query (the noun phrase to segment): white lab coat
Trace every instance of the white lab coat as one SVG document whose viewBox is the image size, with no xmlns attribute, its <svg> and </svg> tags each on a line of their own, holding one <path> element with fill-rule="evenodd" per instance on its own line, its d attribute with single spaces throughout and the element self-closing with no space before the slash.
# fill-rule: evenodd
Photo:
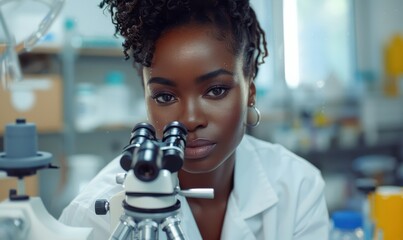
<svg viewBox="0 0 403 240">
<path fill-rule="evenodd" d="M 279 145 L 265 142 L 245 135 L 237 150 L 234 179 L 234 188 L 229 197 L 221 238 L 227 240 L 245 239 L 284 240 L 328 240 L 329 220 L 324 195 L 324 182 L 319 171 L 307 161 L 297 156 Z M 122 190 L 122 186 L 115 183 L 116 174 L 124 171 L 119 165 L 119 159 L 115 159 L 103 169 L 71 203 L 62 213 L 60 221 L 73 226 L 92 227 L 94 239 L 106 239 L 110 236 L 109 215 L 101 216 L 95 215 L 94 204 L 97 199 L 109 199 L 118 192 Z M 182 204 L 182 227 L 189 240 L 199 240 L 201 236 L 186 199 L 180 197 Z M 166 239 L 165 233 L 160 233 L 160 239 Z"/>
</svg>

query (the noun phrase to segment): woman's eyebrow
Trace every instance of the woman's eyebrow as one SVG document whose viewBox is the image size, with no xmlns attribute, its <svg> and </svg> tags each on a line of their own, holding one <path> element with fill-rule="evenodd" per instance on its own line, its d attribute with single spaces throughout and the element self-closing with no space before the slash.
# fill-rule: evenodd
<svg viewBox="0 0 403 240">
<path fill-rule="evenodd" d="M 165 85 L 171 86 L 175 87 L 176 85 L 177 84 L 173 81 L 166 78 L 160 77 L 153 77 L 148 80 L 147 85 L 153 84 L 153 83 Z"/>
<path fill-rule="evenodd" d="M 196 78 L 196 82 L 197 84 L 203 82 L 207 80 L 212 79 L 220 75 L 228 75 L 232 76 L 235 75 L 231 72 L 227 70 L 223 69 L 217 69 L 217 70 L 204 74 Z M 147 85 L 153 84 L 154 83 L 159 84 L 176 87 L 177 85 L 175 82 L 169 79 L 162 77 L 152 77 L 147 81 Z"/>
<path fill-rule="evenodd" d="M 228 75 L 232 76 L 235 75 L 231 72 L 227 70 L 221 68 L 221 69 L 216 70 L 202 75 L 196 78 L 196 83 L 200 83 L 206 80 L 214 78 L 220 75 Z"/>
</svg>

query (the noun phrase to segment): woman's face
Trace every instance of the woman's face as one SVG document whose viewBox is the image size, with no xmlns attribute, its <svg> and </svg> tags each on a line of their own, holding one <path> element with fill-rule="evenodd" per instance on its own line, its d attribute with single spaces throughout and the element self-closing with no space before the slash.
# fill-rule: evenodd
<svg viewBox="0 0 403 240">
<path fill-rule="evenodd" d="M 234 56 L 225 40 L 217 40 L 215 36 L 215 30 L 212 26 L 186 25 L 174 28 L 164 33 L 156 43 L 155 50 L 151 66 L 143 69 L 143 75 L 145 90 L 145 95 L 149 121 L 156 128 L 157 136 L 161 138 L 164 126 L 173 121 L 179 121 L 186 126 L 188 133 L 183 170 L 195 173 L 203 173 L 213 171 L 225 161 L 234 156 L 235 150 L 242 138 L 245 131 L 246 114 L 248 103 L 254 102 L 255 88 L 252 82 L 244 77 L 242 58 Z"/>
</svg>

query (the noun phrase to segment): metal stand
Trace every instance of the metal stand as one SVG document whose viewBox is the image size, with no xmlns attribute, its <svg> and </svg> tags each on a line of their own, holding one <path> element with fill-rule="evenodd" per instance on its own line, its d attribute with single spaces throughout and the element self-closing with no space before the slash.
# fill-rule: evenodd
<svg viewBox="0 0 403 240">
<path fill-rule="evenodd" d="M 92 229 L 86 228 L 76 228 L 67 226 L 59 222 L 48 213 L 40 198 L 27 196 L 24 192 L 23 177 L 36 174 L 37 170 L 49 168 L 56 168 L 50 164 L 52 156 L 50 153 L 37 151 L 37 142 L 36 127 L 33 123 L 28 123 L 23 119 L 17 119 L 16 123 L 7 125 L 5 131 L 5 152 L 0 154 L 0 170 L 5 171 L 9 177 L 16 177 L 19 179 L 18 190 L 11 189 L 8 199 L 0 203 L 0 239 L 5 240 L 19 240 L 24 239 L 28 240 L 47 239 L 70 240 L 80 240 L 89 239 Z"/>
<path fill-rule="evenodd" d="M 119 225 L 117 226 L 110 239 L 122 240 L 130 238 L 145 239 L 158 239 L 159 229 L 160 227 L 166 234 L 168 239 L 173 239 L 177 240 L 186 238 L 180 225 L 180 219 L 178 215 L 179 214 L 180 202 L 178 201 L 176 205 L 172 206 L 172 210 L 164 209 L 155 209 L 153 213 L 141 212 L 145 209 L 136 209 L 127 204 L 123 203 L 125 211 L 123 215 L 121 216 Z"/>
<path fill-rule="evenodd" d="M 165 127 L 162 142 L 156 142 L 154 129 L 151 125 L 142 123 L 135 126 L 132 132 L 130 143 L 124 150 L 121 160 L 121 166 L 128 171 L 127 174 L 117 174 L 116 183 L 124 185 L 124 191 L 117 194 L 109 201 L 102 199 L 95 201 L 95 214 L 103 215 L 110 211 L 112 233 L 109 239 L 114 240 L 136 239 L 143 240 L 157 240 L 159 235 L 159 229 L 165 232 L 168 240 L 184 240 L 186 237 L 181 227 L 180 212 L 181 203 L 177 198 L 177 194 L 187 197 L 214 198 L 214 189 L 198 189 L 180 190 L 177 172 L 182 166 L 187 131 L 179 122 L 173 122 Z"/>
</svg>

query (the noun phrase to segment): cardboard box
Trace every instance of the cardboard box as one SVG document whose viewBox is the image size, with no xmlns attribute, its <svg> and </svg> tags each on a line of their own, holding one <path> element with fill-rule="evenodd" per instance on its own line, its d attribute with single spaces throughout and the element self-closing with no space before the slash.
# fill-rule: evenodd
<svg viewBox="0 0 403 240">
<path fill-rule="evenodd" d="M 13 123 L 18 118 L 25 118 L 27 122 L 31 122 L 35 124 L 39 133 L 61 132 L 63 128 L 63 108 L 62 81 L 59 75 L 28 75 L 30 76 L 25 76 L 23 81 L 15 83 L 10 83 L 6 90 L 3 85 L 0 88 L 0 134 L 3 134 L 4 130 L 6 124 Z"/>
<path fill-rule="evenodd" d="M 10 189 L 17 189 L 17 178 L 11 177 L 7 177 L 5 176 L 5 172 L 0 172 L 0 202 L 5 199 L 8 198 Z M 25 188 L 25 194 L 31 196 L 38 196 L 38 179 L 37 175 L 33 175 L 33 176 L 26 177 L 24 178 Z"/>
</svg>

